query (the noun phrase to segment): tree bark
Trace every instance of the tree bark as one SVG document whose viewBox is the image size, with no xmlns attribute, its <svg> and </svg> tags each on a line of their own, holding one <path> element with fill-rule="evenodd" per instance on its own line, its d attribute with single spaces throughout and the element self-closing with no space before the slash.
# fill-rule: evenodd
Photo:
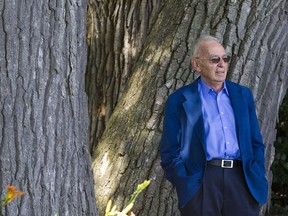
<svg viewBox="0 0 288 216">
<path fill-rule="evenodd" d="M 179 215 L 175 191 L 170 184 L 164 179 L 162 170 L 159 164 L 158 148 L 161 134 L 163 107 L 168 95 L 178 88 L 193 81 L 197 76 L 191 69 L 190 62 L 190 52 L 198 37 L 202 34 L 210 34 L 219 38 L 223 43 L 227 51 L 232 57 L 228 78 L 251 88 L 254 94 L 261 128 L 266 146 L 267 173 L 270 183 L 272 178 L 270 167 L 273 161 L 274 151 L 273 143 L 276 135 L 275 127 L 278 110 L 288 86 L 288 57 L 287 0 L 265 0 L 254 1 L 250 0 L 208 1 L 152 1 L 161 6 L 159 10 L 148 11 L 144 14 L 134 13 L 135 17 L 131 18 L 131 11 L 123 9 L 120 14 L 120 8 L 131 8 L 131 2 L 121 1 L 112 8 L 108 1 L 97 2 L 102 11 L 96 11 L 89 23 L 98 23 L 89 36 L 90 43 L 89 62 L 94 49 L 93 62 L 88 63 L 89 66 L 87 72 L 90 104 L 91 136 L 90 142 L 95 146 L 93 152 L 93 164 L 98 211 L 102 213 L 109 199 L 113 200 L 120 208 L 124 206 L 137 185 L 146 179 L 151 179 L 152 183 L 139 197 L 133 209 L 137 215 L 156 215 L 160 216 Z M 137 47 L 135 58 L 122 58 L 119 49 L 109 48 L 111 41 L 122 43 L 121 51 L 126 44 L 132 51 L 133 43 L 142 44 Z M 125 42 L 124 36 L 135 30 L 132 26 L 147 17 L 158 18 L 144 29 L 136 28 L 138 35 L 145 35 Z M 111 73 L 114 78 L 122 74 L 128 75 L 123 79 L 117 78 L 118 84 L 109 81 L 109 87 L 95 85 L 107 77 L 111 78 Z M 101 132 L 97 135 L 100 118 L 105 118 L 102 123 Z M 110 112 L 108 116 L 99 111 L 102 107 Z M 111 25 L 113 18 L 123 25 Z M 261 210 L 261 216 L 266 211 L 266 205 Z M 110 94 L 109 90 L 114 87 L 114 94 Z M 124 70 L 124 65 L 129 65 L 129 70 Z M 108 58 L 105 65 L 103 59 Z M 122 37 L 118 38 L 121 31 Z M 96 46 L 102 42 L 102 46 Z"/>
<path fill-rule="evenodd" d="M 1 76 L 0 83 L 0 161 L 0 185 L 16 185 L 18 189 L 25 192 L 24 196 L 11 203 L 3 210 L 4 214 L 9 216 L 18 215 L 98 215 L 95 203 L 93 174 L 91 168 L 91 158 L 88 147 L 89 138 L 88 133 L 88 104 L 85 92 L 85 70 L 87 59 L 86 34 L 86 16 L 87 2 L 78 0 L 65 1 L 61 0 L 25 1 L 5 0 L 0 2 L 1 19 L 0 24 L 0 72 Z M 0 194 L 4 194 L 2 186 Z"/>
<path fill-rule="evenodd" d="M 114 2 L 106 0 L 98 1 L 90 0 L 88 4 L 88 25 L 87 29 L 88 59 L 86 81 L 86 90 L 89 96 L 90 130 L 90 149 L 92 153 L 96 147 L 98 142 L 102 135 L 108 121 L 123 92 L 132 73 L 132 68 L 142 50 L 143 45 L 152 25 L 153 21 L 161 7 L 162 2 L 158 0 L 146 0 L 118 1 Z"/>
</svg>

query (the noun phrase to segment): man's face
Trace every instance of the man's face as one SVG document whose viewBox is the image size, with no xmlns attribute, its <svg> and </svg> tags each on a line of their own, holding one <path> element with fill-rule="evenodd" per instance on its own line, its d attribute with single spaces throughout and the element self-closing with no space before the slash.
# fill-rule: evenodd
<svg viewBox="0 0 288 216">
<path fill-rule="evenodd" d="M 202 78 L 210 87 L 214 88 L 222 88 L 224 82 L 226 78 L 228 65 L 228 62 L 224 62 L 223 58 L 227 57 L 227 55 L 223 46 L 217 42 L 212 40 L 208 41 L 203 41 L 200 43 L 199 50 L 197 57 L 192 60 L 193 68 L 200 74 Z M 217 64 L 217 57 L 220 57 L 220 60 Z M 213 60 L 211 59 L 214 59 L 214 63 L 212 62 Z"/>
</svg>

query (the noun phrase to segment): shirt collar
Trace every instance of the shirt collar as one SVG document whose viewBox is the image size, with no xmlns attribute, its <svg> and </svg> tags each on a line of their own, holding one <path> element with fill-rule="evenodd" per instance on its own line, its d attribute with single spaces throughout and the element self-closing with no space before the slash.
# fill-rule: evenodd
<svg viewBox="0 0 288 216">
<path fill-rule="evenodd" d="M 202 78 L 202 76 L 199 81 L 200 87 L 201 85 L 202 93 L 205 95 L 207 95 L 210 91 L 215 92 L 211 87 L 206 84 L 206 83 Z M 224 81 L 224 86 L 222 90 L 219 92 L 226 93 L 229 97 L 229 93 L 226 85 L 226 81 Z"/>
</svg>

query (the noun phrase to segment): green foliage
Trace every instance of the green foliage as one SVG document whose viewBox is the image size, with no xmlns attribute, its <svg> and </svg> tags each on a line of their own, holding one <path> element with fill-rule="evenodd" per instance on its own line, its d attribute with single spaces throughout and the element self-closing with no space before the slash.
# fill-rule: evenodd
<svg viewBox="0 0 288 216">
<path fill-rule="evenodd" d="M 130 211 L 130 215 L 129 216 L 135 216 L 135 214 L 131 211 L 135 201 L 139 194 L 150 184 L 150 180 L 145 180 L 145 181 L 137 186 L 137 188 L 132 195 L 130 200 L 129 201 L 127 205 L 121 212 L 117 210 L 117 206 L 115 204 L 112 208 L 112 200 L 109 200 L 106 208 L 105 215 L 106 216 L 128 216 L 128 214 Z"/>
<path fill-rule="evenodd" d="M 288 95 L 287 93 L 279 110 L 279 121 L 277 124 L 277 138 L 275 143 L 275 147 L 276 153 L 272 168 L 273 175 L 272 192 L 272 207 L 271 209 L 272 213 L 283 214 L 288 215 Z"/>
<path fill-rule="evenodd" d="M 128 203 L 129 204 L 134 203 L 139 194 L 150 184 L 150 180 L 145 180 L 143 183 L 138 185 L 137 188 L 132 195 Z"/>
</svg>

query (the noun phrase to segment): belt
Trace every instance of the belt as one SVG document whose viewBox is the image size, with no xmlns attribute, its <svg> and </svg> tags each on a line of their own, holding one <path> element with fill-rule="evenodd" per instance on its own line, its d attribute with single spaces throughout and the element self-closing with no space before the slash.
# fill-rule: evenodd
<svg viewBox="0 0 288 216">
<path fill-rule="evenodd" d="M 214 159 L 207 161 L 207 165 L 219 166 L 223 168 L 229 168 L 238 167 L 242 165 L 242 162 L 240 160 L 236 160 L 222 159 Z"/>
</svg>

